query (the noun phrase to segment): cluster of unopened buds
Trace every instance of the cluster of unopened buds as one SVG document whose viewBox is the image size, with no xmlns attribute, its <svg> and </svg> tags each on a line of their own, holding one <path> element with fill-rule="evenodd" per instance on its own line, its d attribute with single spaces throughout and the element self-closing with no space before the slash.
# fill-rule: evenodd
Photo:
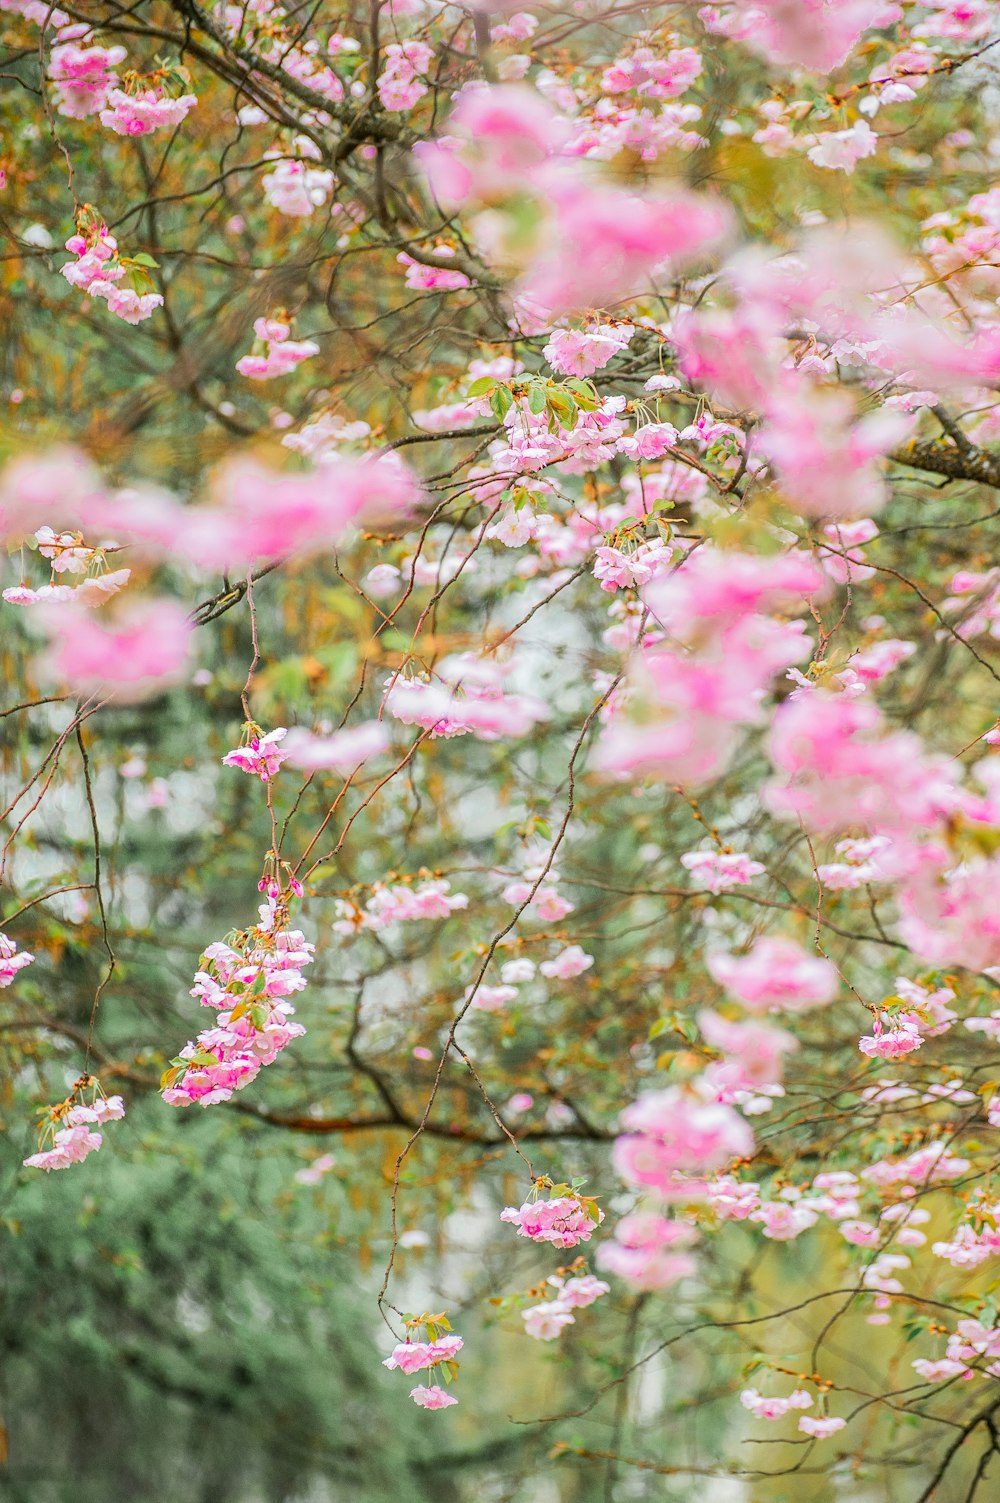
<svg viewBox="0 0 1000 1503">
<path fill-rule="evenodd" d="M 454 1405 L 459 1401 L 440 1386 L 436 1377 L 443 1375 L 447 1384 L 455 1380 L 458 1373 L 457 1355 L 464 1345 L 463 1338 L 453 1332 L 445 1314 L 423 1315 L 406 1321 L 407 1335 L 405 1342 L 397 1344 L 383 1365 L 390 1370 L 399 1370 L 408 1376 L 428 1370 L 434 1377 L 433 1383 L 417 1385 L 410 1392 L 410 1396 L 419 1407 L 435 1410 Z M 422 1328 L 427 1339 L 417 1339 Z"/>
<path fill-rule="evenodd" d="M 258 351 L 242 357 L 236 364 L 237 371 L 248 379 L 267 380 L 288 374 L 303 361 L 319 353 L 319 346 L 312 340 L 290 340 L 291 326 L 285 315 L 277 314 L 271 317 L 255 319 L 254 331 L 259 347 Z"/>
<path fill-rule="evenodd" d="M 10 985 L 20 971 L 34 960 L 34 955 L 26 951 L 18 951 L 16 943 L 8 938 L 6 934 L 0 933 L 0 988 L 4 988 Z"/>
<path fill-rule="evenodd" d="M 516 1226 L 518 1235 L 533 1241 L 550 1243 L 562 1249 L 570 1248 L 589 1239 L 605 1217 L 594 1199 L 582 1196 L 570 1185 L 555 1185 L 545 1177 L 533 1181 L 532 1199 L 518 1207 L 506 1207 L 500 1214 L 500 1220 Z M 539 1199 L 543 1190 L 552 1190 L 552 1199 Z"/>
<path fill-rule="evenodd" d="M 88 608 L 100 607 L 127 584 L 131 574 L 129 568 L 106 572 L 106 553 L 118 545 L 109 542 L 95 548 L 85 545 L 79 532 L 55 532 L 49 525 L 36 530 L 33 538 L 34 550 L 43 558 L 49 561 L 52 574 L 87 575 L 76 584 L 50 582 L 35 589 L 23 583 L 3 590 L 2 597 L 5 602 L 19 606 L 55 604 L 71 604 Z"/>
<path fill-rule="evenodd" d="M 89 296 L 103 299 L 112 313 L 127 323 L 136 324 L 148 318 L 163 302 L 163 296 L 153 292 L 141 292 L 139 288 L 150 283 L 149 272 L 157 263 L 146 254 L 124 259 L 119 253 L 117 240 L 93 214 L 84 213 L 80 231 L 66 241 L 65 248 L 77 258 L 58 269 L 70 284 Z M 127 276 L 132 286 L 121 285 Z"/>
<path fill-rule="evenodd" d="M 230 1099 L 234 1092 L 243 1088 L 293 1040 L 306 1032 L 302 1025 L 292 1021 L 295 1009 L 286 999 L 307 986 L 301 969 L 313 962 L 314 948 L 298 930 L 287 929 L 288 897 L 274 881 L 265 880 L 266 901 L 260 906 L 260 922 L 248 931 L 234 936 L 233 943 L 217 942 L 207 948 L 190 994 L 219 1012 L 216 1025 L 201 1031 L 172 1062 L 160 1081 L 164 1100 L 171 1105 L 184 1106 L 194 1103 L 205 1106 Z"/>
<path fill-rule="evenodd" d="M 47 1111 L 41 1126 L 39 1151 L 23 1160 L 25 1166 L 49 1171 L 62 1169 L 82 1161 L 102 1146 L 103 1136 L 96 1128 L 110 1121 L 119 1120 L 126 1114 L 121 1096 L 105 1097 L 96 1078 L 85 1074 L 77 1080 L 69 1097 Z"/>
</svg>

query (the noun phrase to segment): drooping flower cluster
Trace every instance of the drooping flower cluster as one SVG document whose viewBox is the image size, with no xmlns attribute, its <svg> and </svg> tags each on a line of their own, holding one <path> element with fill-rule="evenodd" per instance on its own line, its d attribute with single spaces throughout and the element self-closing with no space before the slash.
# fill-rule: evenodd
<svg viewBox="0 0 1000 1503">
<path fill-rule="evenodd" d="M 117 79 L 115 70 L 126 58 L 126 49 L 119 45 L 106 47 L 93 43 L 89 34 L 54 45 L 50 54 L 47 76 L 53 86 L 53 103 L 60 114 L 73 119 L 83 119 L 102 110 Z"/>
<path fill-rule="evenodd" d="M 305 1027 L 293 1021 L 295 1009 L 287 999 L 306 987 L 302 969 L 313 962 L 314 948 L 299 930 L 288 929 L 288 897 L 273 884 L 257 925 L 232 937 L 232 943 L 215 942 L 204 953 L 191 995 L 218 1012 L 216 1024 L 199 1032 L 195 1041 L 187 1044 L 161 1078 L 162 1098 L 171 1106 L 208 1105 L 229 1100 L 235 1091 L 245 1088 L 292 1040 L 305 1034 Z"/>
<path fill-rule="evenodd" d="M 410 1396 L 418 1406 L 432 1410 L 446 1408 L 459 1402 L 436 1381 L 439 1375 L 443 1375 L 447 1384 L 453 1382 L 458 1374 L 459 1365 L 455 1358 L 464 1345 L 463 1338 L 453 1332 L 450 1323 L 444 1313 L 433 1316 L 425 1314 L 406 1321 L 407 1335 L 405 1342 L 397 1344 L 382 1364 L 390 1370 L 399 1370 L 408 1376 L 418 1372 L 430 1371 L 436 1379 L 431 1385 L 419 1385 L 410 1390 Z M 415 1339 L 422 1328 L 425 1332 L 426 1340 Z"/>
<path fill-rule="evenodd" d="M 129 568 L 107 571 L 107 553 L 117 545 L 108 543 L 98 547 L 86 546 L 81 532 L 56 532 L 48 525 L 35 531 L 34 540 L 39 556 L 50 562 L 51 575 L 88 575 L 75 584 L 50 582 L 34 588 L 23 583 L 3 590 L 2 597 L 7 603 L 22 606 L 47 605 L 69 605 L 89 609 L 100 607 L 126 586 L 132 574 Z"/>
<path fill-rule="evenodd" d="M 68 239 L 65 248 L 78 258 L 60 267 L 61 274 L 73 285 L 89 296 L 103 300 L 113 314 L 128 324 L 138 324 L 151 316 L 164 302 L 160 293 L 139 291 L 140 287 L 150 285 L 149 270 L 157 264 L 146 254 L 126 259 L 120 255 L 117 240 L 92 211 L 81 215 L 81 229 Z M 130 285 L 123 285 L 127 277 Z"/>
<path fill-rule="evenodd" d="M 195 94 L 172 95 L 155 86 L 132 93 L 113 87 L 107 95 L 107 106 L 100 111 L 101 123 L 116 134 L 130 137 L 146 135 L 160 128 L 176 128 L 198 101 Z"/>
<path fill-rule="evenodd" d="M 385 47 L 386 64 L 377 81 L 378 94 L 384 108 L 388 110 L 409 110 L 429 91 L 425 79 L 432 65 L 433 49 L 425 43 L 414 41 L 391 43 Z"/>
<path fill-rule="evenodd" d="M 246 727 L 246 739 L 244 744 L 227 752 L 221 759 L 224 765 L 234 767 L 259 778 L 265 783 L 273 778 L 288 755 L 287 749 L 279 745 L 287 735 L 287 728 L 280 727 L 263 734 L 255 724 Z"/>
<path fill-rule="evenodd" d="M 518 1236 L 534 1241 L 550 1243 L 562 1249 L 571 1248 L 584 1241 L 589 1241 L 595 1229 L 604 1220 L 604 1212 L 592 1201 L 573 1193 L 569 1195 L 556 1195 L 548 1199 L 536 1199 L 526 1202 L 519 1207 L 506 1207 L 500 1214 L 500 1220 L 516 1226 Z"/>
<path fill-rule="evenodd" d="M 567 1326 L 575 1323 L 575 1310 L 589 1307 L 610 1290 L 610 1285 L 590 1274 L 578 1274 L 565 1279 L 561 1271 L 545 1280 L 546 1295 L 550 1287 L 554 1292 L 553 1296 L 520 1311 L 526 1334 L 537 1340 L 550 1341 L 559 1337 Z"/>
<path fill-rule="evenodd" d="M 628 694 L 614 708 L 602 740 L 601 761 L 606 770 L 622 775 L 649 772 L 683 784 L 699 784 L 722 773 L 733 755 L 746 727 L 761 723 L 763 697 L 775 673 L 808 656 L 809 646 L 801 622 L 783 622 L 766 613 L 821 591 L 823 579 L 809 558 L 792 553 L 767 558 L 702 547 L 667 577 L 658 577 L 642 591 L 655 633 L 632 663 Z"/>
<path fill-rule="evenodd" d="M 351 936 L 362 929 L 379 930 L 393 923 L 448 918 L 451 913 L 468 907 L 469 899 L 465 893 L 452 893 L 447 879 L 429 877 L 418 882 L 375 883 L 363 909 L 348 899 L 336 899 L 337 918 L 333 926 L 334 932 Z"/>
<path fill-rule="evenodd" d="M 22 969 L 33 962 L 35 958 L 31 952 L 18 950 L 16 943 L 5 934 L 0 933 L 0 988 L 9 987 Z"/>
<path fill-rule="evenodd" d="M 276 160 L 274 170 L 263 177 L 262 184 L 267 202 L 284 215 L 297 219 L 307 218 L 328 203 L 335 181 L 334 173 L 329 169 L 312 165 L 321 154 L 313 141 L 305 136 L 296 136 L 291 144 L 289 155 L 272 149 L 265 156 Z"/>
<path fill-rule="evenodd" d="M 284 316 L 276 315 L 266 318 L 258 318 L 254 323 L 254 330 L 257 340 L 263 347 L 263 353 L 254 353 L 241 357 L 236 363 L 236 369 L 248 379 L 267 380 L 288 374 L 305 360 L 319 353 L 319 346 L 312 340 L 293 341 L 289 337 L 292 328 Z"/>
<path fill-rule="evenodd" d="M 105 1097 L 98 1081 L 92 1076 L 83 1076 L 75 1083 L 72 1094 L 63 1102 L 47 1111 L 40 1128 L 40 1150 L 24 1160 L 25 1167 L 38 1168 L 47 1172 L 65 1168 L 82 1161 L 102 1146 L 103 1135 L 94 1128 L 125 1117 L 125 1108 L 121 1096 Z"/>
</svg>

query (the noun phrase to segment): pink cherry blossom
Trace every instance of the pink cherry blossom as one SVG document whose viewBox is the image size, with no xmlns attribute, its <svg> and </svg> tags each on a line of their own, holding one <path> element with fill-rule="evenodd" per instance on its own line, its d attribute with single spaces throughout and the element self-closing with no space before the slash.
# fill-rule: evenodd
<svg viewBox="0 0 1000 1503">
<path fill-rule="evenodd" d="M 594 957 L 588 954 L 578 945 L 564 947 L 553 959 L 540 963 L 539 968 L 540 973 L 549 978 L 570 979 L 583 973 L 593 965 Z"/>
<path fill-rule="evenodd" d="M 773 1241 L 792 1241 L 818 1221 L 817 1212 L 804 1202 L 773 1201 L 762 1204 L 748 1216 L 748 1220 L 761 1224 L 764 1236 Z"/>
<path fill-rule="evenodd" d="M 107 97 L 107 106 L 100 113 L 101 124 L 118 135 L 131 136 L 144 135 L 162 127 L 175 128 L 197 103 L 197 96 L 190 93 L 173 98 L 154 89 L 146 89 L 137 94 L 128 94 L 117 88 L 112 88 Z"/>
<path fill-rule="evenodd" d="M 900 6 L 888 0 L 736 0 L 723 8 L 708 5 L 698 11 L 705 28 L 742 39 L 771 62 L 784 66 L 797 66 L 828 74 L 843 63 L 868 27 L 886 25 L 901 15 Z"/>
<path fill-rule="evenodd" d="M 835 1434 L 845 1427 L 847 1421 L 841 1417 L 827 1416 L 815 1416 L 801 1415 L 797 1424 L 799 1431 L 810 1436 L 815 1439 L 825 1439 Z"/>
<path fill-rule="evenodd" d="M 777 937 L 764 937 L 757 940 L 744 957 L 720 953 L 709 955 L 706 963 L 713 978 L 747 1007 L 754 1012 L 777 1010 L 795 1012 L 830 1003 L 837 993 L 839 982 L 835 968 L 827 959 L 810 955 L 791 941 Z"/>
<path fill-rule="evenodd" d="M 878 137 L 864 119 L 856 121 L 849 129 L 822 133 L 818 136 L 815 145 L 808 149 L 807 156 L 817 167 L 852 172 L 858 161 L 875 154 L 878 146 Z"/>
<path fill-rule="evenodd" d="M 0 989 L 9 986 L 23 968 L 32 963 L 35 958 L 32 953 L 25 951 L 18 951 L 16 943 L 8 938 L 6 934 L 0 933 Z"/>
<path fill-rule="evenodd" d="M 721 205 L 708 199 L 678 193 L 655 198 L 570 177 L 548 184 L 552 216 L 544 247 L 526 271 L 519 288 L 520 294 L 544 305 L 557 314 L 609 304 L 639 289 L 662 264 L 678 265 L 698 258 L 720 241 L 728 226 L 728 218 Z"/>
<path fill-rule="evenodd" d="M 558 1289 L 558 1299 L 561 1304 L 572 1309 L 587 1308 L 604 1295 L 610 1292 L 610 1286 L 592 1274 L 570 1277 L 565 1281 L 553 1276 L 548 1282 Z"/>
<path fill-rule="evenodd" d="M 65 1168 L 80 1162 L 101 1147 L 103 1140 L 102 1134 L 90 1130 L 83 1124 L 60 1129 L 55 1133 L 52 1147 L 29 1156 L 23 1162 L 25 1167 L 38 1168 L 47 1172 Z"/>
<path fill-rule="evenodd" d="M 319 156 L 319 150 L 309 138 L 297 135 L 292 143 L 298 159 L 283 157 L 276 161 L 273 171 L 264 175 L 261 181 L 267 202 L 284 215 L 294 218 L 307 218 L 327 203 L 334 188 L 335 178 L 332 170 L 310 164 Z M 279 153 L 269 151 L 265 156 L 274 157 Z"/>
<path fill-rule="evenodd" d="M 452 893 L 447 879 L 433 879 L 410 885 L 401 883 L 391 885 L 376 883 L 363 909 L 342 899 L 336 903 L 338 918 L 333 927 L 335 932 L 350 935 L 361 929 L 380 929 L 393 923 L 447 918 L 451 913 L 468 907 L 469 899 L 465 893 Z"/>
<path fill-rule="evenodd" d="M 451 1332 L 432 1342 L 409 1341 L 397 1345 L 390 1356 L 384 1360 L 383 1365 L 390 1369 L 398 1369 L 407 1375 L 439 1365 L 443 1362 L 452 1361 L 465 1344 L 462 1337 Z"/>
<path fill-rule="evenodd" d="M 215 1024 L 203 1030 L 182 1049 L 163 1077 L 162 1096 L 167 1105 L 186 1106 L 195 1103 L 205 1107 L 227 1099 L 253 1081 L 261 1068 L 272 1063 L 288 1044 L 305 1033 L 304 1026 L 292 1021 L 296 1009 L 283 999 L 305 988 L 306 982 L 300 971 L 313 960 L 314 948 L 299 931 L 284 927 L 285 912 L 273 895 L 260 909 L 260 922 L 242 935 L 240 950 L 223 943 L 212 944 L 205 953 L 206 968 L 197 973 L 191 995 L 218 1011 Z"/>
<path fill-rule="evenodd" d="M 577 1197 L 563 1197 L 524 1203 L 520 1208 L 506 1207 L 500 1214 L 500 1220 L 515 1225 L 519 1236 L 535 1241 L 551 1243 L 560 1248 L 570 1248 L 583 1241 L 589 1241 L 596 1227 L 604 1218 L 603 1211 L 597 1210 L 597 1221 L 593 1220 Z"/>
<path fill-rule="evenodd" d="M 555 371 L 566 376 L 587 377 L 607 365 L 609 361 L 626 348 L 634 332 L 632 325 L 596 324 L 582 329 L 561 329 L 553 332 L 543 350 L 544 357 Z"/>
<path fill-rule="evenodd" d="M 764 873 L 765 866 L 743 853 L 719 852 L 715 850 L 697 850 L 684 853 L 680 856 L 680 862 L 689 871 L 699 884 L 715 895 L 734 887 L 749 884 L 753 878 Z"/>
<path fill-rule="evenodd" d="M 224 765 L 238 768 L 243 771 L 258 776 L 264 783 L 273 777 L 289 754 L 288 750 L 278 744 L 288 735 L 285 727 L 279 727 L 263 735 L 252 734 L 247 743 L 226 753 L 221 760 Z"/>
<path fill-rule="evenodd" d="M 48 78 L 54 84 L 53 101 L 59 113 L 74 119 L 81 119 L 99 112 L 104 106 L 116 78 L 115 69 L 126 59 L 126 49 L 120 46 L 107 48 L 97 45 L 87 45 L 80 41 L 68 41 L 52 47 L 48 69 Z"/>
<path fill-rule="evenodd" d="M 571 1310 L 559 1300 L 553 1300 L 526 1309 L 521 1312 L 526 1334 L 538 1340 L 550 1341 L 559 1337 L 566 1326 L 574 1323 L 575 1319 Z"/>
<path fill-rule="evenodd" d="M 90 1077 L 83 1077 L 74 1088 L 73 1095 L 58 1107 L 51 1109 L 47 1123 L 42 1127 L 42 1142 L 51 1140 L 51 1146 L 40 1150 L 23 1161 L 25 1167 L 39 1168 L 49 1172 L 79 1163 L 102 1146 L 104 1135 L 93 1130 L 94 1126 L 120 1120 L 125 1116 L 125 1107 L 121 1096 L 104 1097 L 96 1094 L 88 1105 L 78 1093 L 88 1085 L 96 1088 L 96 1082 Z"/>
<path fill-rule="evenodd" d="M 904 1056 L 918 1049 L 923 1044 L 923 1037 L 916 1025 L 901 1017 L 892 1024 L 885 1030 L 877 1019 L 873 1035 L 860 1037 L 858 1046 L 861 1052 L 873 1058 L 893 1059 Z"/>
<path fill-rule="evenodd" d="M 626 1134 L 617 1138 L 611 1154 L 618 1173 L 630 1184 L 668 1190 L 675 1173 L 709 1172 L 726 1167 L 733 1159 L 747 1156 L 753 1152 L 753 1134 L 743 1118 L 726 1104 L 704 1103 L 676 1086 L 645 1094 L 623 1111 L 621 1122 Z"/>
<path fill-rule="evenodd" d="M 458 290 L 471 286 L 469 277 L 461 271 L 434 265 L 428 265 L 417 261 L 404 251 L 396 256 L 396 261 L 406 267 L 405 286 L 415 290 L 430 290 L 447 291 Z M 439 246 L 434 249 L 434 256 L 450 258 L 455 255 L 454 247 Z M 445 426 L 450 427 L 461 425 L 455 413 L 451 413 Z M 425 421 L 420 426 L 431 426 Z M 425 419 L 430 415 L 424 414 Z"/>
<path fill-rule="evenodd" d="M 422 42 L 410 40 L 402 43 L 390 43 L 384 48 L 385 66 L 377 81 L 379 97 L 384 108 L 388 110 L 409 110 L 428 92 L 427 84 L 424 80 L 431 67 L 434 54 L 431 47 Z"/>
<path fill-rule="evenodd" d="M 722 1053 L 734 1067 L 739 1090 L 770 1085 L 782 1080 L 784 1055 L 798 1049 L 797 1039 L 784 1029 L 751 1020 L 735 1022 L 707 1010 L 698 1012 L 698 1025 L 707 1043 Z"/>
<path fill-rule="evenodd" d="M 46 626 L 51 632 L 50 645 L 43 661 L 49 675 L 69 685 L 75 693 L 98 695 L 125 701 L 137 700 L 162 691 L 182 679 L 189 652 L 190 623 L 178 603 L 164 598 L 148 597 L 132 606 L 116 623 L 106 627 L 102 622 L 63 607 L 46 617 Z"/>
<path fill-rule="evenodd" d="M 419 1407 L 431 1410 L 442 1409 L 458 1403 L 458 1399 L 437 1385 L 419 1385 L 410 1390 L 410 1396 Z"/>
<path fill-rule="evenodd" d="M 366 761 L 382 754 L 389 748 L 389 737 L 386 728 L 378 722 L 373 721 L 326 734 L 316 734 L 301 728 L 292 728 L 284 744 L 284 755 L 291 764 L 307 772 L 331 770 L 344 774 L 350 773 Z"/>
<path fill-rule="evenodd" d="M 603 1244 L 597 1254 L 598 1265 L 638 1289 L 650 1291 L 669 1287 L 694 1273 L 697 1265 L 695 1257 L 688 1250 L 699 1234 L 694 1228 L 647 1211 L 639 1211 L 622 1218 L 615 1228 L 614 1240 Z"/>
<path fill-rule="evenodd" d="M 792 1410 L 799 1410 L 810 1407 L 814 1401 L 806 1390 L 795 1390 L 785 1397 L 763 1397 L 755 1387 L 740 1392 L 740 1403 L 757 1418 L 768 1420 L 775 1420 L 783 1417 Z"/>
</svg>

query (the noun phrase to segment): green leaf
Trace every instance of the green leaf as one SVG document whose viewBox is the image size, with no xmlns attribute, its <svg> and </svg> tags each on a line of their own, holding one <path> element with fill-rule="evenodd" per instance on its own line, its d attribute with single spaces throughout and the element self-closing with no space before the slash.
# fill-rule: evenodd
<svg viewBox="0 0 1000 1503">
<path fill-rule="evenodd" d="M 533 385 L 530 390 L 528 399 L 529 409 L 533 415 L 539 415 L 545 410 L 546 404 L 546 393 L 543 387 L 537 385 Z"/>
<path fill-rule="evenodd" d="M 497 387 L 498 383 L 497 379 L 493 377 L 481 377 L 472 382 L 468 388 L 466 395 L 470 398 L 476 398 L 491 392 Z"/>
<path fill-rule="evenodd" d="M 512 404 L 513 399 L 509 391 L 505 387 L 499 386 L 493 392 L 490 398 L 490 406 L 497 421 L 502 423 Z"/>
</svg>

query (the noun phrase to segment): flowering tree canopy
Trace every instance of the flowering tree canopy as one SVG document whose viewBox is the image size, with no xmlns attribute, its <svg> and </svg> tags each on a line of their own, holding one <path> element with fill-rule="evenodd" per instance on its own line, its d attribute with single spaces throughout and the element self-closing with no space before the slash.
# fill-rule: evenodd
<svg viewBox="0 0 1000 1503">
<path fill-rule="evenodd" d="M 151 1390 L 210 1415 L 271 1410 L 267 1376 L 240 1358 L 216 1391 L 203 1365 L 232 1359 L 237 1324 L 275 1324 L 274 1372 L 294 1371 L 296 1344 L 353 1337 L 343 1448 L 331 1459 L 298 1378 L 299 1429 L 272 1442 L 286 1472 L 215 1475 L 196 1446 L 169 1502 L 292 1496 L 290 1479 L 408 1472 L 412 1498 L 680 1499 L 720 1478 L 737 1499 L 988 1499 L 1000 1472 L 1000 657 L 1000 189 L 995 189 L 1000 9 L 994 0 L 577 0 L 516 11 L 503 0 L 379 0 L 338 9 L 276 1 L 0 2 L 4 349 L 0 449 L 4 669 L 0 1045 L 8 1174 L 0 1222 L 13 1306 L 0 1339 L 19 1353 L 46 1258 L 124 1299 L 134 1325 L 116 1339 Z M 157 1229 L 192 1180 L 209 1226 L 242 1227 L 231 1273 L 203 1279 L 197 1255 L 165 1256 Z M 50 1443 L 12 1399 L 9 1473 L 17 1485 Z M 376 1403 L 402 1451 L 364 1460 L 356 1438 Z M 328 1328 L 310 1304 L 326 1280 L 352 1296 Z"/>
</svg>

